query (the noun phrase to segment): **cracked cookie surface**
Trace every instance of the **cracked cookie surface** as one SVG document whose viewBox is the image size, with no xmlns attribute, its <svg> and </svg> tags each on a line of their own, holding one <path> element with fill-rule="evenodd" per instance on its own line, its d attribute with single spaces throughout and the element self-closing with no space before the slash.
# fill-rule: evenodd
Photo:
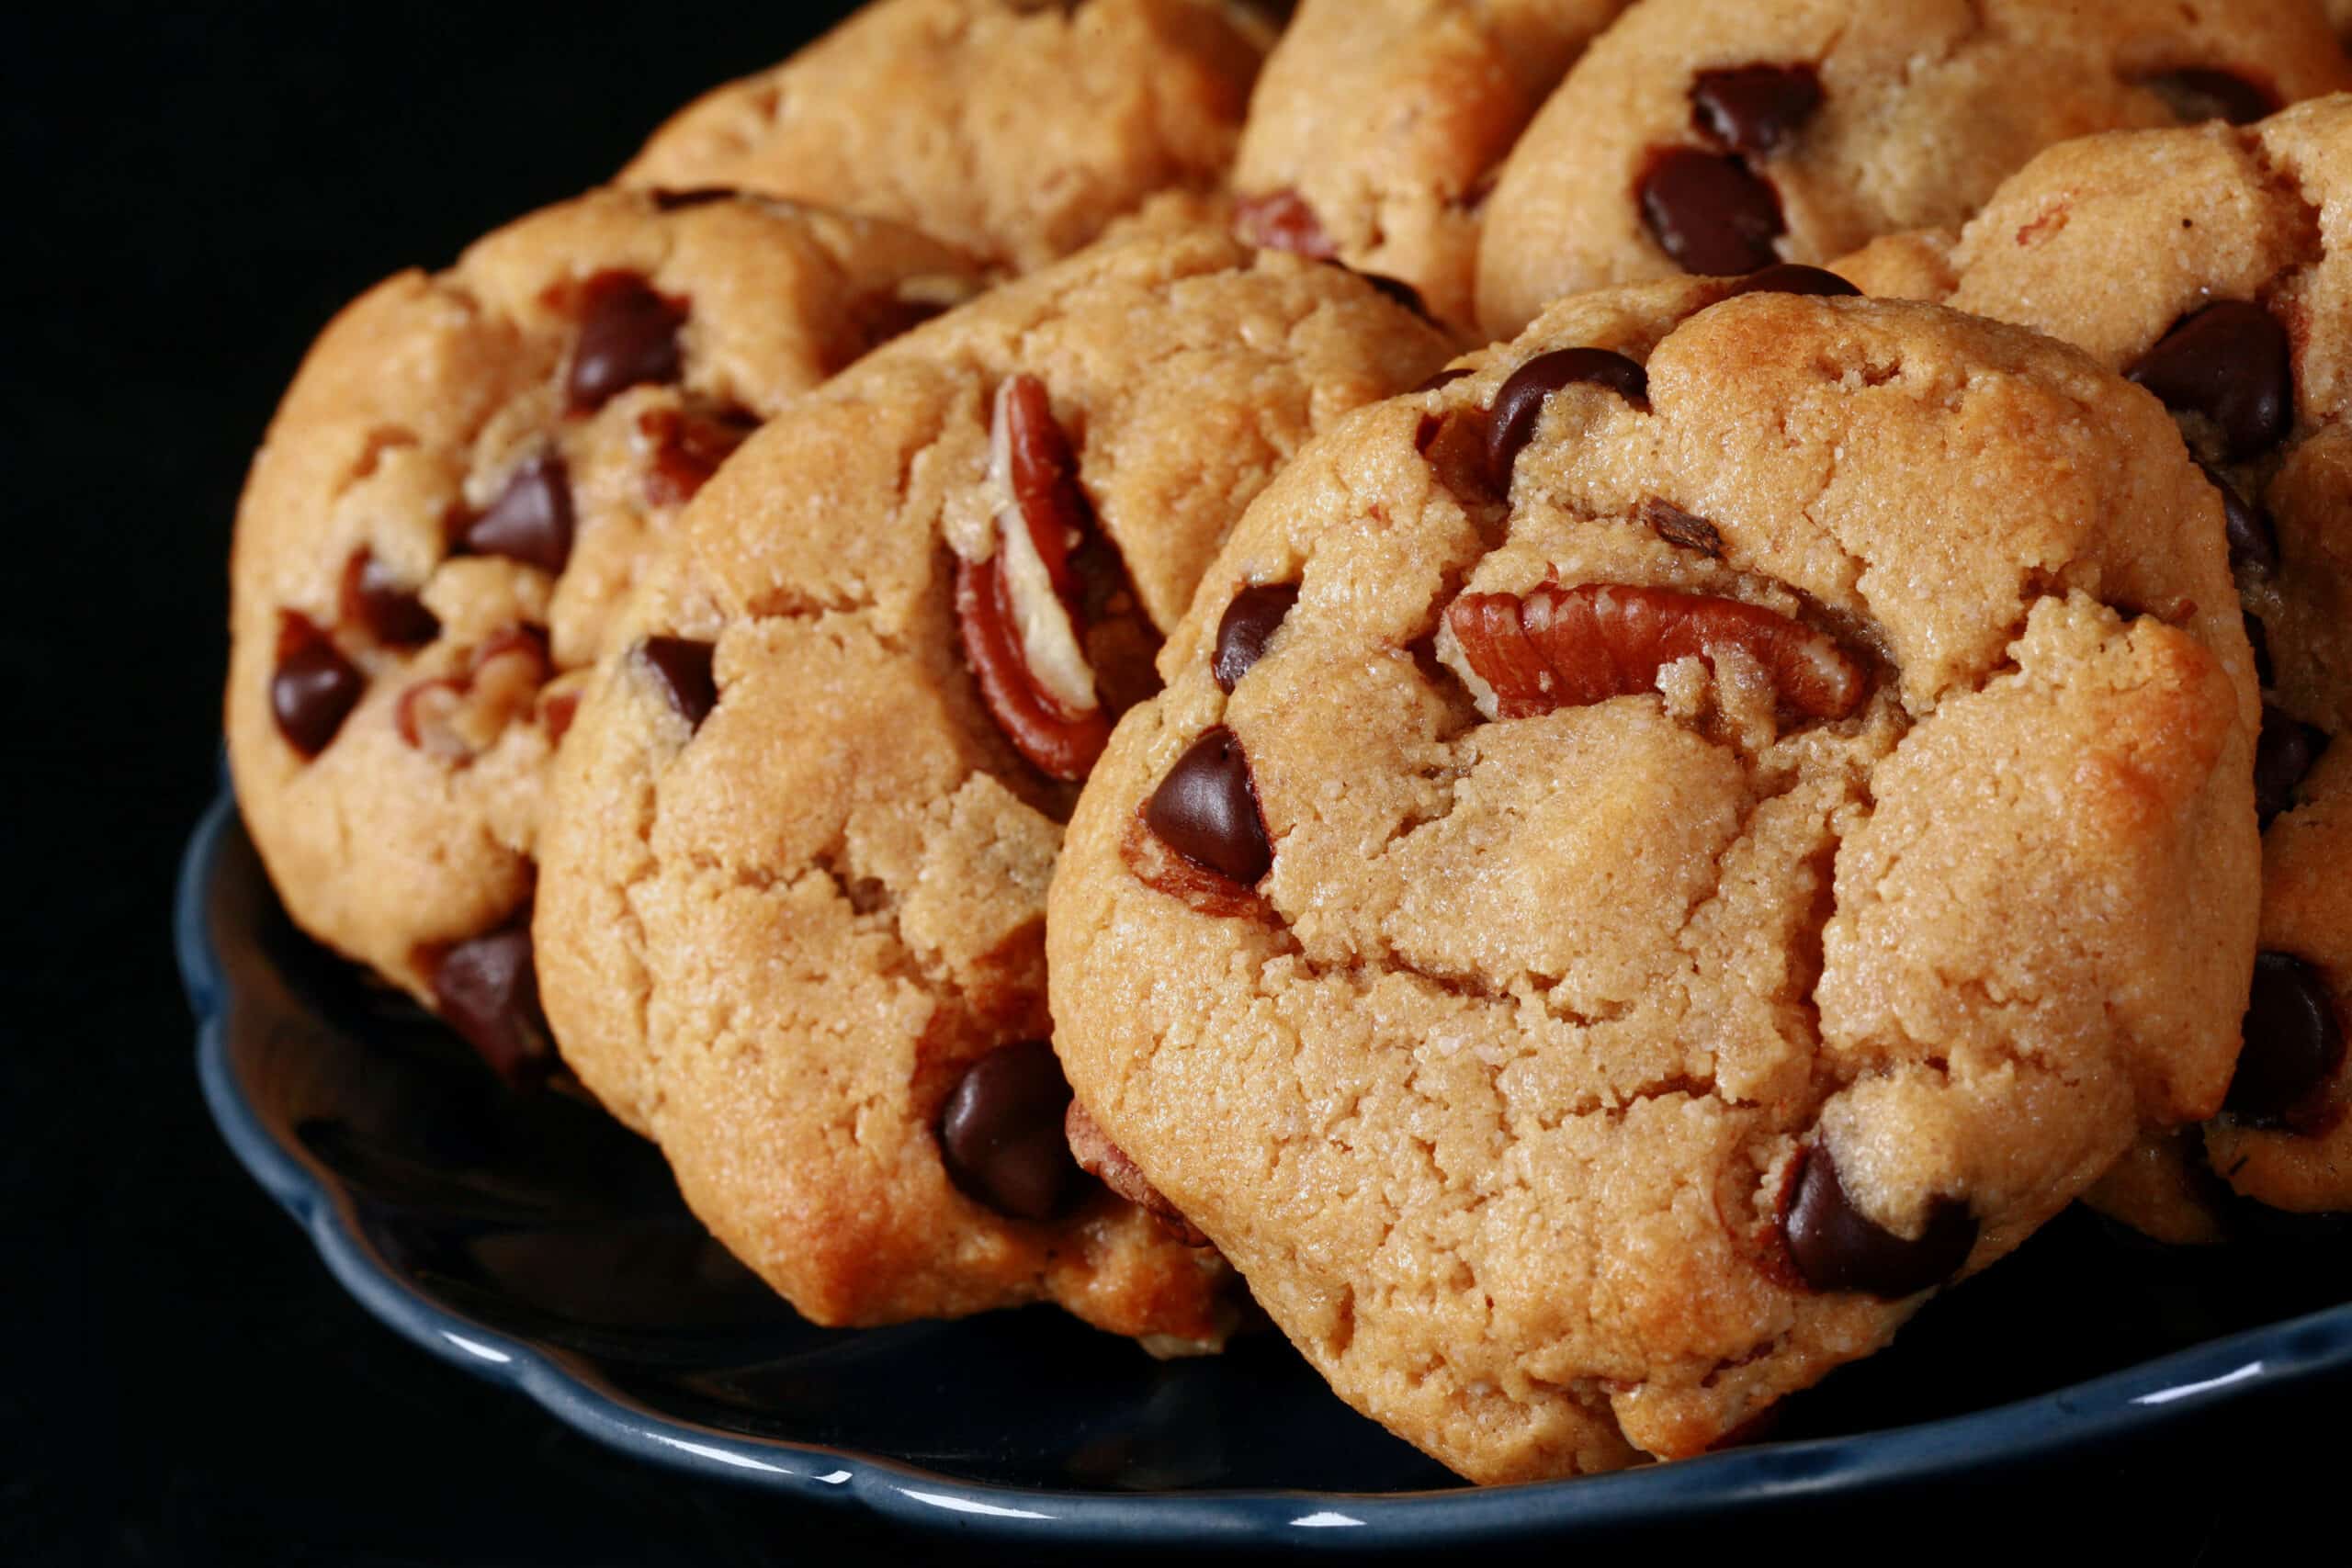
<svg viewBox="0 0 2352 1568">
<path fill-rule="evenodd" d="M 2154 401 L 2060 344 L 1934 308 L 1678 281 L 1572 299 L 1438 389 L 1367 409 L 1299 457 L 1250 509 L 1160 656 L 1167 688 L 1120 723 L 1074 814 L 1050 894 L 1047 945 L 1057 1043 L 1079 1100 L 1148 1186 L 1218 1245 L 1273 1319 L 1348 1401 L 1475 1481 L 1526 1481 L 1700 1452 L 1894 1332 L 1929 1288 L 2003 1255 L 2105 1170 L 2143 1122 L 2193 1120 L 2220 1100 L 2252 949 L 2257 852 L 2248 799 L 2256 696 L 2219 535 L 2220 505 Z"/>
<path fill-rule="evenodd" d="M 683 204 L 607 190 L 539 212 L 481 240 L 446 273 L 402 272 L 348 306 L 311 348 L 256 457 L 237 518 L 226 729 L 241 808 L 296 922 L 442 1010 L 500 1067 L 518 1073 L 546 1059 L 517 920 L 529 897 L 544 772 L 590 663 L 652 539 L 752 425 L 887 336 L 978 288 L 969 260 L 944 244 L 899 226 L 782 202 L 701 200 Z"/>
<path fill-rule="evenodd" d="M 1311 434 L 1429 374 L 1447 353 L 1435 329 L 1345 272 L 1197 231 L 1093 249 L 933 321 L 797 404 L 752 439 L 690 509 L 582 706 L 560 765 L 535 921 L 550 1014 L 566 1059 L 616 1115 L 661 1141 L 688 1201 L 719 1237 L 818 1323 L 859 1325 L 1046 1300 L 1163 1349 L 1212 1348 L 1230 1325 L 1230 1276 L 1217 1260 L 1171 1239 L 1151 1215 L 1080 1176 L 1062 1139 L 1069 1096 L 1046 1046 L 1044 892 L 1087 751 L 1083 732 L 1155 687 L 1149 659 L 1240 510 Z"/>
<path fill-rule="evenodd" d="M 1025 271 L 1075 251 L 1157 191 L 1216 187 L 1230 162 L 1265 39 L 1261 24 L 1217 0 L 878 0 L 782 64 L 713 90 L 662 126 L 619 176 L 621 184 L 677 188 L 728 186 L 815 201 L 916 225 L 992 262 Z"/>
<path fill-rule="evenodd" d="M 1578 289 L 1685 273 L 1736 275 L 1781 260 L 1821 264 L 1885 232 L 1963 221 L 2006 176 L 2048 145 L 2098 130 L 2165 126 L 2209 118 L 2254 119 L 2285 104 L 2352 85 L 2352 66 L 2309 0 L 1645 0 L 1594 44 L 1540 112 L 1509 160 L 1487 209 L 1478 281 L 1478 318 L 1491 335 L 1514 333 L 1552 299 Z"/>
<path fill-rule="evenodd" d="M 2188 443 L 2227 497 L 2226 525 L 2241 600 L 2264 649 L 2265 718 L 2256 770 L 2264 852 L 2263 961 L 2246 1017 L 2245 1081 L 2199 1141 L 2201 1159 L 2244 1196 L 2293 1210 L 2352 1208 L 2352 1078 L 2342 1046 L 2352 1015 L 2352 766 L 2340 739 L 2352 732 L 2352 96 L 2301 104 L 2254 126 L 2108 134 L 2053 148 L 2011 178 L 1965 230 L 1889 237 L 1838 265 L 1871 292 L 1929 299 L 2063 337 L 2147 385 L 2174 408 Z M 2169 1134 L 2157 1133 L 2095 1197 L 2102 1208 L 2163 1237 L 2214 1240 L 2220 1232 L 2204 1188 Z"/>
<path fill-rule="evenodd" d="M 1585 45 L 1623 8 L 1627 0 L 1497 0 L 1465 6 L 1452 0 L 1304 0 L 1268 59 L 1251 98 L 1234 171 L 1243 234 L 1253 242 L 1339 260 L 1356 269 L 1412 286 L 1433 314 L 1464 331 L 1472 327 L 1479 210 L 1494 174 L 1520 133 Z"/>
</svg>

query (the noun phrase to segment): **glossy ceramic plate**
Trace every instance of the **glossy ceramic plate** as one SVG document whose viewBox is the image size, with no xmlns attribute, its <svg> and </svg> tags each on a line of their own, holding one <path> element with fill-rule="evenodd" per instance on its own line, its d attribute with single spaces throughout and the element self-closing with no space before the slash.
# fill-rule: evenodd
<svg viewBox="0 0 2352 1568">
<path fill-rule="evenodd" d="M 209 1109 L 242 1163 L 306 1230 L 336 1279 L 384 1323 L 435 1354 L 525 1393 L 581 1432 L 646 1459 L 767 1489 L 993 1536 L 1070 1544 L 1148 1540 L 1358 1549 L 1555 1538 L 1804 1495 L 1849 1494 L 2039 1458 L 2152 1427 L 2231 1397 L 2352 1367 L 2352 1249 L 2339 1232 L 2315 1247 L 2307 1222 L 2257 1232 L 2224 1254 L 2158 1251 L 2078 1211 L 2064 1216 L 2007 1261 L 1927 1308 L 1894 1348 L 1788 1404 L 1774 1442 L 1683 1463 L 1570 1482 L 1473 1491 L 1339 1402 L 1276 1335 L 1251 1336 L 1221 1358 L 1164 1365 L 1046 1308 L 871 1332 L 821 1331 L 798 1319 L 694 1224 L 656 1153 L 575 1094 L 511 1094 L 430 1018 L 306 941 L 287 922 L 225 795 L 193 835 L 175 911 L 180 966 L 199 1025 L 199 1071 Z"/>
</svg>

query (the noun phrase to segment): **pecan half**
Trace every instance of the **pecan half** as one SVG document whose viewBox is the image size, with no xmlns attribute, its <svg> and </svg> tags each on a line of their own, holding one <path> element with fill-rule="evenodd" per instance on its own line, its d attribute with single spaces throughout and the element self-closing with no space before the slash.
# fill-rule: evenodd
<svg viewBox="0 0 2352 1568">
<path fill-rule="evenodd" d="M 535 715 L 538 692 L 553 673 L 544 634 L 536 628 L 524 626 L 503 631 L 474 649 L 461 673 L 422 681 L 402 691 L 394 709 L 395 727 L 404 741 L 452 765 L 464 766 L 491 747 L 509 726 Z"/>
<path fill-rule="evenodd" d="M 1664 666 L 1694 656 L 1715 667 L 1716 649 L 1739 647 L 1770 673 L 1783 707 L 1809 718 L 1840 718 L 1859 706 L 1867 690 L 1863 668 L 1831 638 L 1778 613 L 1737 601 L 1659 588 L 1609 584 L 1543 585 L 1525 594 L 1462 594 L 1447 610 L 1447 620 L 1472 669 L 1494 690 L 1498 718 L 1525 717 L 1652 689 Z"/>
<path fill-rule="evenodd" d="M 1080 1102 L 1072 1099 L 1066 1112 L 1064 1130 L 1071 1154 L 1078 1165 L 1123 1199 L 1149 1213 L 1167 1232 L 1186 1246 L 1198 1247 L 1209 1245 L 1209 1239 L 1153 1186 L 1131 1159 L 1093 1120 Z"/>
<path fill-rule="evenodd" d="M 1110 722 L 1084 649 L 1082 585 L 1070 556 L 1089 532 L 1090 509 L 1076 481 L 1076 461 L 1066 434 L 1054 420 L 1045 386 L 1033 376 L 1008 378 L 999 389 L 992 419 L 990 484 L 1005 499 L 996 517 L 997 549 L 985 560 L 958 559 L 955 599 L 961 645 L 990 715 L 1021 754 L 1043 773 L 1069 782 L 1083 780 L 1109 738 Z"/>
</svg>

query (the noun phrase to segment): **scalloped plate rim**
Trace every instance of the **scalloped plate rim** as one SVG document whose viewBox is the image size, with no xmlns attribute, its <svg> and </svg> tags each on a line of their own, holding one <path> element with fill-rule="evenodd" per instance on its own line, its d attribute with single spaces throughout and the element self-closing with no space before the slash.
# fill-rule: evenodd
<svg viewBox="0 0 2352 1568">
<path fill-rule="evenodd" d="M 183 854 L 172 912 L 177 967 L 197 1023 L 198 1071 L 208 1110 L 239 1163 L 302 1228 L 334 1279 L 366 1311 L 410 1341 L 487 1381 L 522 1393 L 571 1428 L 623 1452 L 704 1477 L 834 1506 L 859 1504 L 897 1521 L 1012 1541 L 1114 1545 L 1148 1539 L 1357 1550 L 1550 1540 L 1660 1519 L 1741 1510 L 1800 1496 L 1858 1493 L 2014 1465 L 2101 1439 L 2150 1432 L 2213 1404 L 2352 1370 L 2352 1303 L 2187 1348 L 2148 1362 L 1991 1409 L 1907 1427 L 1749 1449 L 1601 1476 L 1495 1487 L 1386 1494 L 1248 1490 L 1118 1493 L 1056 1491 L 968 1481 L 869 1453 L 735 1434 L 669 1416 L 602 1385 L 594 1376 L 531 1341 L 479 1325 L 398 1280 L 358 1230 L 345 1195 L 302 1155 L 271 1135 L 245 1099 L 225 1046 L 230 987 L 204 911 L 213 867 L 237 807 L 225 784 L 196 826 Z"/>
</svg>

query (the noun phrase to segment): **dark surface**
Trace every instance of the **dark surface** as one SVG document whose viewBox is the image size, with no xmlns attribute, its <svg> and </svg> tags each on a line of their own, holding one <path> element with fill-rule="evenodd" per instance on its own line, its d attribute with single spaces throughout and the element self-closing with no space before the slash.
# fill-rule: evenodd
<svg viewBox="0 0 2352 1568">
<path fill-rule="evenodd" d="M 679 10 L 555 5 L 407 9 L 257 4 L 213 17 L 104 4 L 15 11 L 0 68 L 15 203 L 9 254 L 35 275 L 10 296 L 5 445 L 10 529 L 6 856 L 0 1163 L 7 1254 L 0 1304 L 0 1561 L 15 1563 L 705 1563 L 981 1561 L 936 1538 L 910 1541 L 849 1517 L 780 1506 L 616 1459 L 527 1404 L 422 1355 L 368 1319 L 326 1276 L 304 1239 L 234 1166 L 202 1114 L 165 929 L 175 850 L 213 787 L 226 542 L 243 462 L 306 342 L 340 302 L 400 264 L 442 265 L 476 233 L 608 173 L 659 116 L 707 83 L 781 55 L 831 6 Z M 1839 1560 L 2077 1544 L 2159 1563 L 2313 1558 L 2308 1529 L 2328 1527 L 2343 1448 L 2342 1384 L 2205 1418 L 2158 1444 L 2090 1456 L 2040 1474 L 1836 1510 L 1801 1507 L 1705 1536 L 1664 1526 L 1635 1546 Z M 2003 1335 L 2097 1334 L 2069 1299 L 2011 1304 Z"/>
</svg>

